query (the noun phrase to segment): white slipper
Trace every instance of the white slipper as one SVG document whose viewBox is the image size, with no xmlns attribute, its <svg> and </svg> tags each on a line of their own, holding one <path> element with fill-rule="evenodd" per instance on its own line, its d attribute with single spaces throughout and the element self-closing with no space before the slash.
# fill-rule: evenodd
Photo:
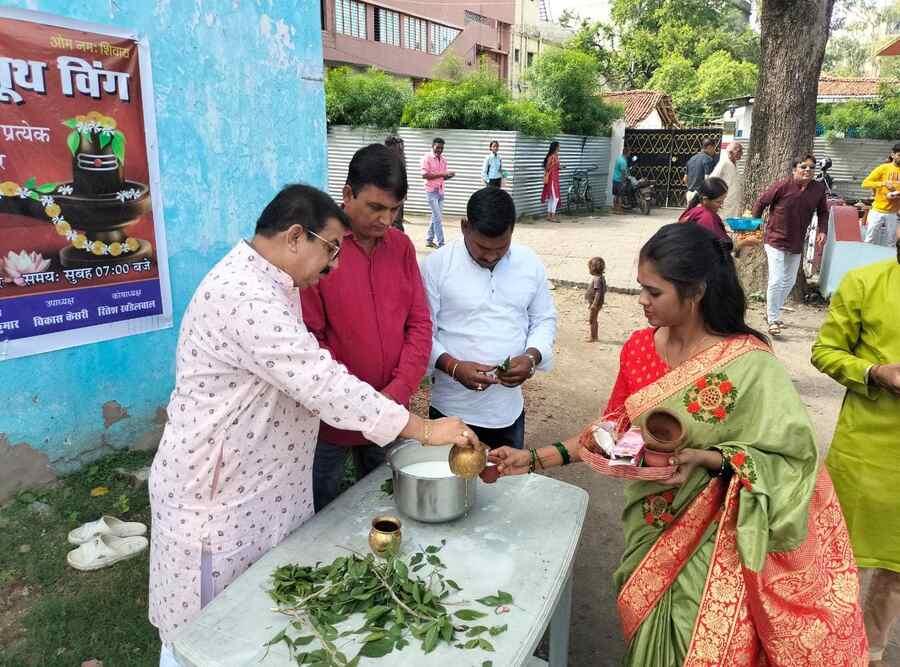
<svg viewBox="0 0 900 667">
<path fill-rule="evenodd" d="M 84 524 L 68 533 L 68 543 L 79 545 L 92 541 L 97 535 L 109 535 L 121 538 L 144 535 L 147 530 L 147 526 L 139 522 L 124 522 L 112 516 L 104 515 L 100 519 Z"/>
<path fill-rule="evenodd" d="M 90 571 L 100 569 L 111 565 L 115 563 L 138 555 L 148 547 L 149 541 L 144 537 L 137 536 L 121 538 L 109 535 L 97 535 L 93 541 L 81 545 L 67 554 L 67 562 L 73 568 L 84 571 Z"/>
</svg>

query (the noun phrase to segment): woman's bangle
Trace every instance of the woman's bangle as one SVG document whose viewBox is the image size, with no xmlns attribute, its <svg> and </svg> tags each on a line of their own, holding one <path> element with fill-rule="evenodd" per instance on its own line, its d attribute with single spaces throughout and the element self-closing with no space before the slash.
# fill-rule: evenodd
<svg viewBox="0 0 900 667">
<path fill-rule="evenodd" d="M 567 465 L 571 462 L 569 453 L 567 449 L 562 442 L 558 442 L 553 444 L 553 445 L 557 450 L 560 454 L 562 459 L 562 465 Z"/>
<path fill-rule="evenodd" d="M 542 470 L 546 470 L 546 468 L 544 465 L 539 452 L 535 449 L 535 453 L 536 461 L 538 465 Z"/>
<path fill-rule="evenodd" d="M 430 446 L 431 430 L 431 421 L 427 419 L 424 422 L 424 434 L 422 442 L 423 446 Z"/>
<path fill-rule="evenodd" d="M 529 450 L 530 454 L 530 461 L 528 471 L 530 473 L 534 473 L 536 464 L 537 458 L 536 450 L 532 448 Z"/>
<path fill-rule="evenodd" d="M 717 452 L 720 456 L 722 460 L 720 466 L 717 470 L 707 469 L 708 474 L 712 477 L 717 478 L 721 478 L 725 477 L 728 466 L 728 461 L 724 454 L 720 450 L 716 448 L 712 448 L 711 451 Z"/>
<path fill-rule="evenodd" d="M 457 360 L 453 365 L 450 374 L 451 379 L 455 381 L 455 373 L 458 367 L 459 363 Z"/>
</svg>

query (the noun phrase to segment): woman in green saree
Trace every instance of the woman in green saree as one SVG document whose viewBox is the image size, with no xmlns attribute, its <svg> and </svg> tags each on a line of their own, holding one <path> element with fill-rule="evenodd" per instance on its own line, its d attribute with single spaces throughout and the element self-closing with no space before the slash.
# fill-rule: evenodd
<svg viewBox="0 0 900 667">
<path fill-rule="evenodd" d="M 677 415 L 687 433 L 687 447 L 672 456 L 667 478 L 647 481 L 658 469 L 612 467 L 594 445 L 594 425 L 569 440 L 535 450 L 495 449 L 490 455 L 503 476 L 581 460 L 602 473 L 630 477 L 625 492 L 624 522 L 626 549 L 615 575 L 619 612 L 628 646 L 626 664 L 638 667 L 666 667 L 728 665 L 865 665 L 867 649 L 858 600 L 858 579 L 844 521 L 826 472 L 819 469 L 816 444 L 807 413 L 783 366 L 775 359 L 765 337 L 745 324 L 746 301 L 726 246 L 701 226 L 677 224 L 663 226 L 641 250 L 638 277 L 642 289 L 640 301 L 651 327 L 632 334 L 621 351 L 619 375 L 601 422 L 616 422 L 620 431 L 643 424 L 650 411 L 662 407 Z"/>
</svg>

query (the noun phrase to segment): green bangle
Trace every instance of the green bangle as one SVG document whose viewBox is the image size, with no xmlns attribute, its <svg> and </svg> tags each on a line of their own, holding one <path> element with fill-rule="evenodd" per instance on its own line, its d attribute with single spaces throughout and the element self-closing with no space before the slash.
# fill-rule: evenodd
<svg viewBox="0 0 900 667">
<path fill-rule="evenodd" d="M 571 462 L 569 453 L 567 449 L 562 442 L 558 442 L 553 445 L 557 450 L 560 454 L 562 458 L 562 465 L 567 465 Z"/>
<path fill-rule="evenodd" d="M 537 459 L 536 450 L 533 448 L 529 450 L 530 452 L 530 461 L 528 473 L 535 473 L 536 459 Z"/>
</svg>

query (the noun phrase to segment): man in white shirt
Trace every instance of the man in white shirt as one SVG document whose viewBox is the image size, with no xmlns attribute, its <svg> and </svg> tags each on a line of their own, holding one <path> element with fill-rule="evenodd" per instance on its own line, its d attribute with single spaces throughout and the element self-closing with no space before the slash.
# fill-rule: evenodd
<svg viewBox="0 0 900 667">
<path fill-rule="evenodd" d="M 430 413 L 459 415 L 475 432 L 484 444 L 494 447 L 505 445 L 520 448 L 524 446 L 524 403 L 521 386 L 539 370 L 551 369 L 557 317 L 543 264 L 531 249 L 511 242 L 516 217 L 515 206 L 510 195 L 499 188 L 486 187 L 473 194 L 467 205 L 467 218 L 462 221 L 462 238 L 431 254 L 423 264 L 423 277 L 433 321 L 433 343 L 430 363 L 433 368 Z"/>
<path fill-rule="evenodd" d="M 740 143 L 735 141 L 730 144 L 727 151 L 723 152 L 716 166 L 710 176 L 722 178 L 727 185 L 728 189 L 724 203 L 718 212 L 722 219 L 741 217 L 741 202 L 743 190 L 742 179 L 737 170 L 737 165 L 743 155 L 743 148 Z"/>
</svg>

